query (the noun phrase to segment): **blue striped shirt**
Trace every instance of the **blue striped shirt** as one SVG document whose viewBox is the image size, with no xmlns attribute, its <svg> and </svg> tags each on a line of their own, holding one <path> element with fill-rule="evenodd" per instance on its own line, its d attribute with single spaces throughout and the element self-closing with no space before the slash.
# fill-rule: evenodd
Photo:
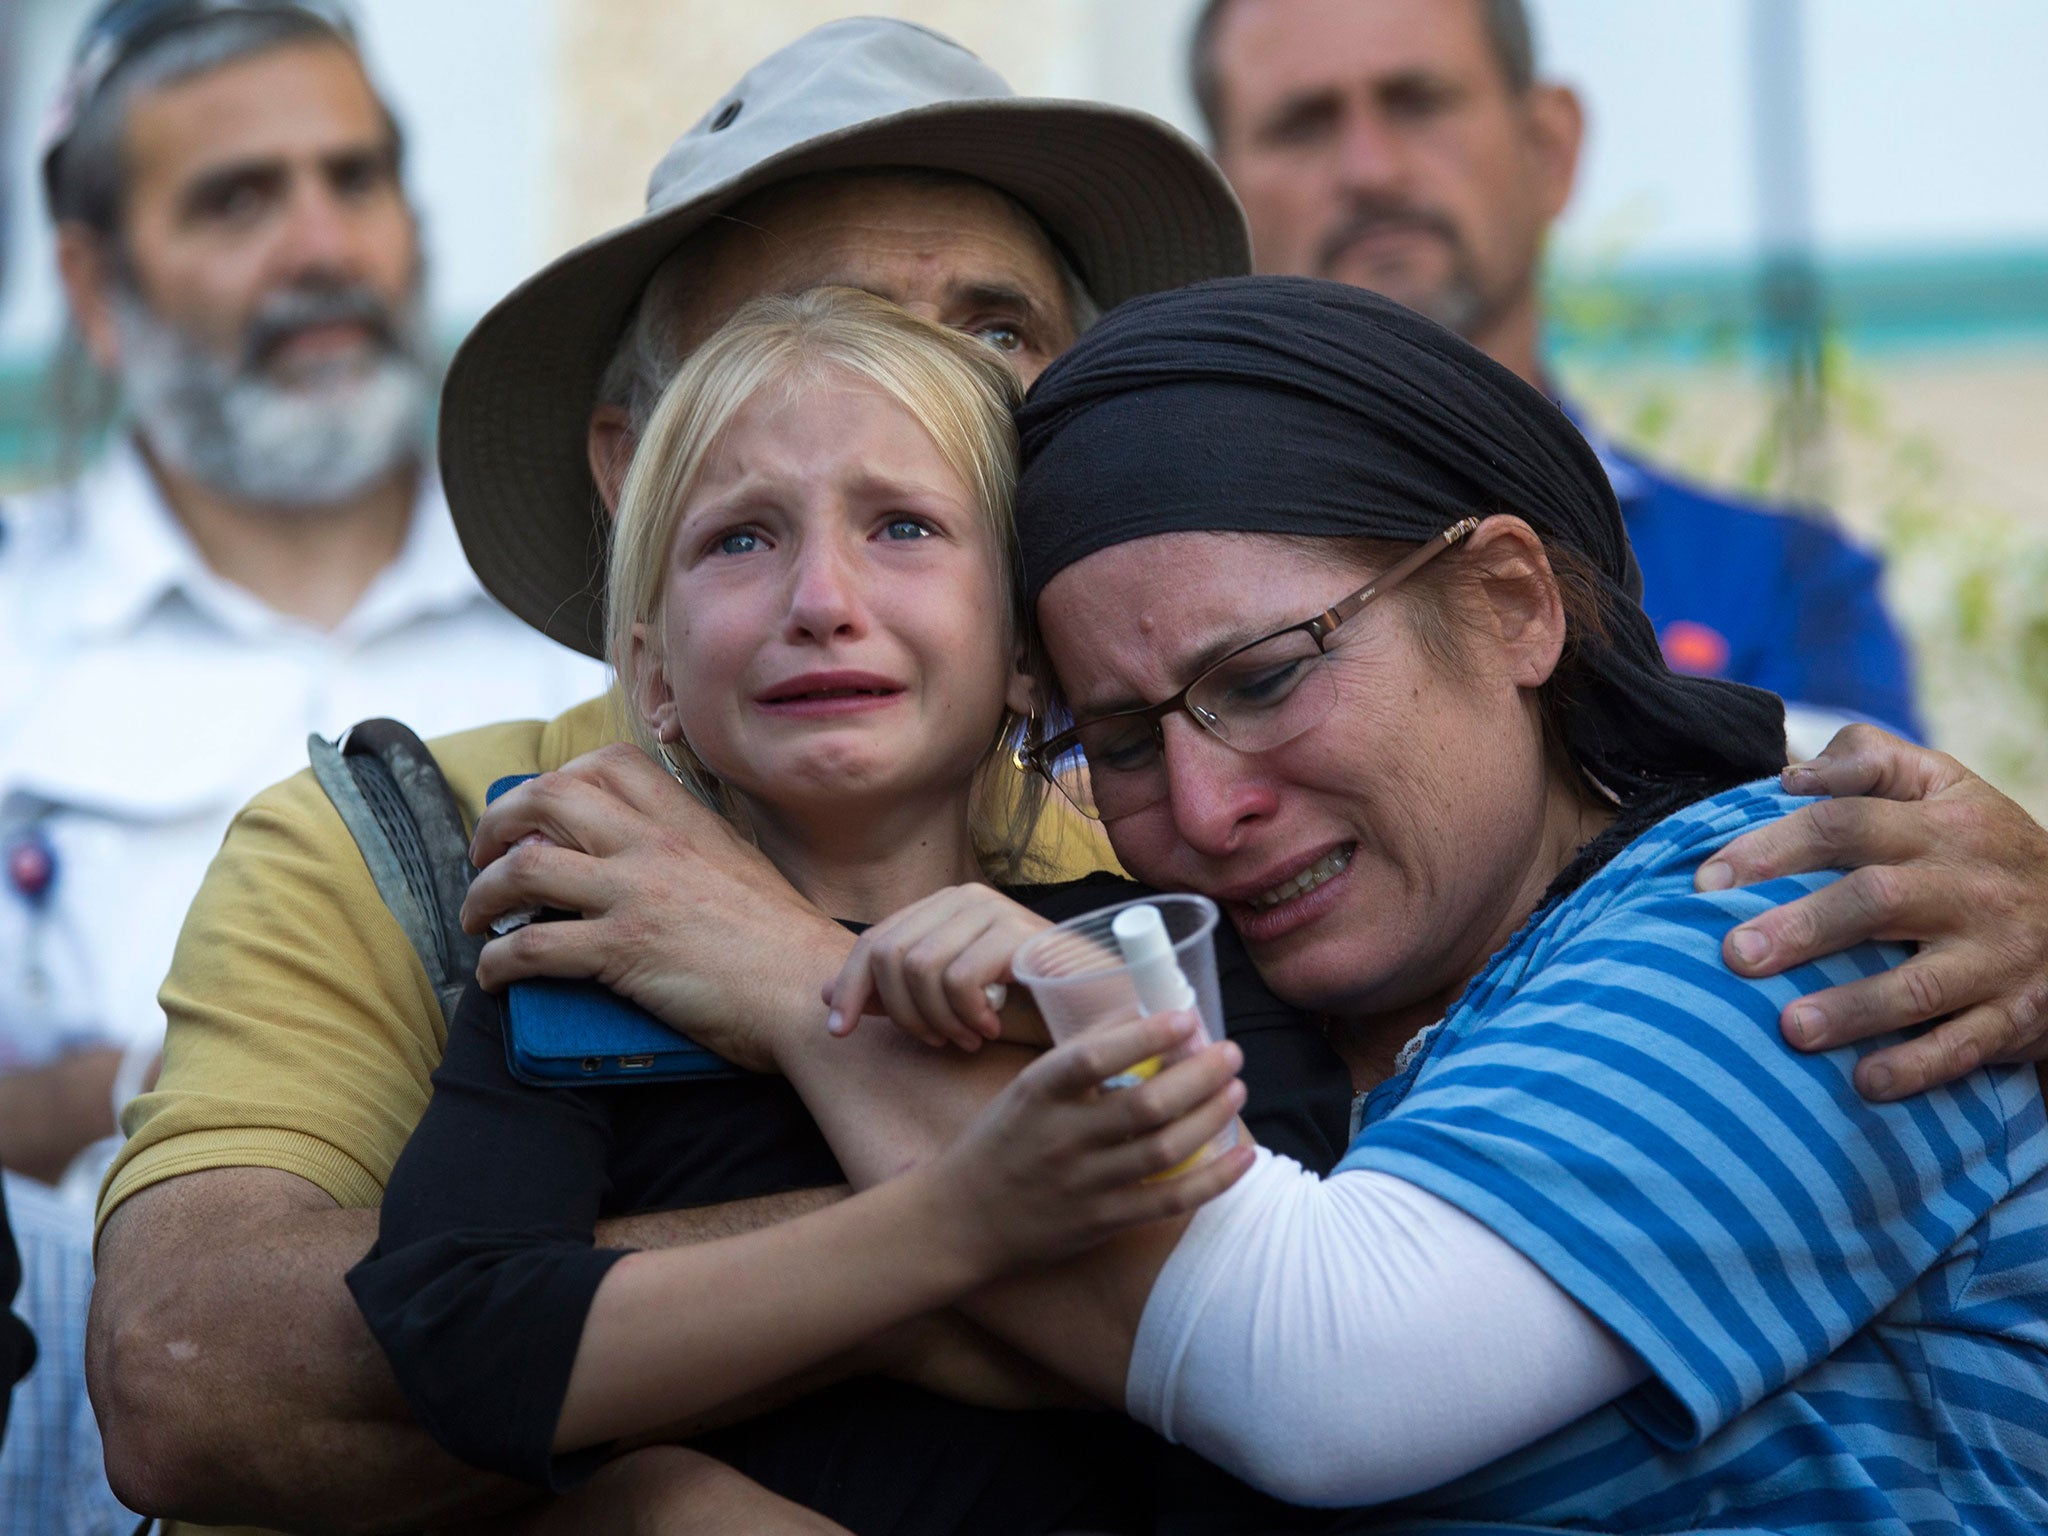
<svg viewBox="0 0 2048 1536">
<path fill-rule="evenodd" d="M 1489 1225 L 1640 1354 L 1651 1376 L 1623 1399 L 1482 1470 L 1385 1513 L 1399 1530 L 1546 1529 L 1808 1533 L 2038 1533 L 2048 1526 L 2048 1130 L 2033 1071 L 1996 1068 L 1895 1106 L 1863 1102 L 1850 1080 L 1859 1047 L 1806 1056 L 1785 1047 L 1776 1021 L 1793 997 L 1896 965 L 1900 947 L 1870 944 L 1769 981 L 1748 982 L 1724 968 L 1719 946 L 1733 924 L 1835 878 L 1823 874 L 1708 895 L 1692 890 L 1696 866 L 1737 834 L 1786 814 L 1797 803 L 1766 782 L 1725 793 L 1666 819 L 1522 932 L 1479 975 L 1412 1064 L 1368 1099 L 1359 1136 L 1339 1168 L 1378 1168 L 1421 1186 Z"/>
</svg>

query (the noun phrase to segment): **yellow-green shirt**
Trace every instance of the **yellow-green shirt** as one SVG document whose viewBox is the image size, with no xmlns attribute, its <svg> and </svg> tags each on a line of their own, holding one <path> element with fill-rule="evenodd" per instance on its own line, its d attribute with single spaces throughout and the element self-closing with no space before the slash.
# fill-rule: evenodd
<svg viewBox="0 0 2048 1536">
<path fill-rule="evenodd" d="M 426 972 L 375 886 L 350 834 L 309 770 L 266 790 L 237 815 L 187 915 L 160 998 L 167 1020 L 162 1073 L 155 1089 L 130 1103 L 122 1121 L 128 1137 L 101 1192 L 98 1223 L 134 1193 L 168 1178 L 214 1168 L 254 1166 L 284 1170 L 317 1185 L 343 1207 L 374 1206 L 430 1095 L 430 1077 L 445 1047 L 445 1024 Z M 481 810 L 487 785 L 507 775 L 548 771 L 617 738 L 606 699 L 577 706 L 553 720 L 498 724 L 442 738 L 430 745 L 471 825 Z M 1034 848 L 1061 879 L 1115 865 L 1097 828 L 1057 805 Z"/>
</svg>

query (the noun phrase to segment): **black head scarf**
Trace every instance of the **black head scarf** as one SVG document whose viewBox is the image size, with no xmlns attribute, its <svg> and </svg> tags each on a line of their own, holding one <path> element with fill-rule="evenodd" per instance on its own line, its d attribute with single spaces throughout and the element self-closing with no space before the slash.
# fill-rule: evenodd
<svg viewBox="0 0 2048 1536">
<path fill-rule="evenodd" d="M 1016 516 L 1032 600 L 1055 574 L 1097 550 L 1177 530 L 1424 540 L 1470 514 L 1504 511 L 1522 516 L 1548 544 L 1573 549 L 1600 572 L 1607 636 L 1579 635 L 1575 675 L 1564 681 L 1563 745 L 1575 763 L 1626 805 L 1667 800 L 1675 787 L 1705 794 L 1777 771 L 1785 762 L 1783 706 L 1775 696 L 1740 685 L 1671 673 L 1640 603 L 1641 580 L 1612 490 L 1596 456 L 1554 403 L 1459 337 L 1395 303 L 1348 285 L 1292 277 L 1221 280 L 1130 301 L 1111 312 L 1038 380 L 1019 415 L 1022 461 Z"/>
</svg>

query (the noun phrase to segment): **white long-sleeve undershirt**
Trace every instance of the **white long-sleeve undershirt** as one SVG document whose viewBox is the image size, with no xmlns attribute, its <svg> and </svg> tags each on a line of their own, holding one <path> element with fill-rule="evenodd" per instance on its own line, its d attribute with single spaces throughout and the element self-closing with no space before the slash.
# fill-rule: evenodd
<svg viewBox="0 0 2048 1536">
<path fill-rule="evenodd" d="M 1344 1506 L 1376 1503 L 1432 1488 L 1527 1445 L 1626 1392 L 1648 1375 L 1640 1359 L 1508 1242 L 1442 1199 L 1391 1175 L 1360 1169 L 1320 1179 L 1290 1160 L 1263 1151 L 1247 1177 L 1198 1213 L 1159 1276 L 1144 1311 L 1125 1388 L 1129 1413 L 1269 1493 L 1297 1505 Z"/>
</svg>

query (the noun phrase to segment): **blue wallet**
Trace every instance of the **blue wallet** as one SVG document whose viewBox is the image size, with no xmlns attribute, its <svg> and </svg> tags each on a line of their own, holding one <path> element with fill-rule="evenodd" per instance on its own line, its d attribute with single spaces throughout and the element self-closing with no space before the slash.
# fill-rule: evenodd
<svg viewBox="0 0 2048 1536">
<path fill-rule="evenodd" d="M 732 1077 L 741 1071 L 704 1047 L 675 1032 L 639 1006 L 594 981 L 538 978 L 511 984 L 507 991 L 506 1055 L 509 1072 L 518 1080 L 536 1086 Z M 534 775 L 518 775 L 496 780 L 487 791 L 488 802 Z"/>
</svg>

